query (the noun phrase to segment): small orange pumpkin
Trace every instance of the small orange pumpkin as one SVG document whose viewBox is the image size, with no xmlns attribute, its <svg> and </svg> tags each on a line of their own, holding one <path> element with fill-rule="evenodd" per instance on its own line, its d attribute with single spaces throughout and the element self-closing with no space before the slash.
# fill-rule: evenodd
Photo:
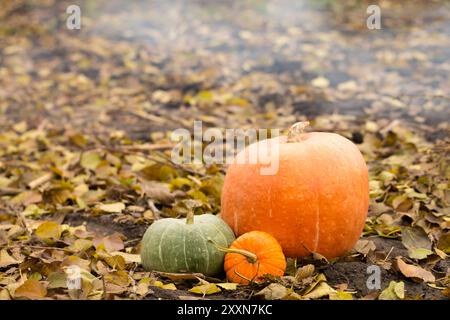
<svg viewBox="0 0 450 320">
<path fill-rule="evenodd" d="M 257 282 L 261 282 L 264 275 L 268 274 L 276 276 L 282 276 L 286 268 L 286 261 L 281 247 L 277 240 L 269 234 L 261 231 L 253 231 L 244 234 L 237 238 L 226 251 L 224 267 L 228 281 L 243 284 L 248 284 L 252 281 Z"/>
</svg>

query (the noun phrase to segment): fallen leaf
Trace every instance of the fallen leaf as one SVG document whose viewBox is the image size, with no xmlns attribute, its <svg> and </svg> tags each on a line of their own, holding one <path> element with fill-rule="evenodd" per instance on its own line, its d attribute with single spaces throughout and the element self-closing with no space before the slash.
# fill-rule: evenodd
<svg viewBox="0 0 450 320">
<path fill-rule="evenodd" d="M 0 252 L 0 268 L 6 267 L 11 265 L 18 264 L 22 261 L 20 261 L 17 260 L 10 255 L 6 249 L 2 249 Z"/>
<path fill-rule="evenodd" d="M 82 154 L 80 163 L 83 168 L 90 170 L 95 170 L 98 166 L 102 160 L 100 155 L 93 151 L 89 151 L 91 152 L 86 152 Z"/>
<path fill-rule="evenodd" d="M 119 251 L 124 249 L 124 244 L 121 235 L 117 233 L 115 233 L 115 234 L 101 238 L 99 237 L 93 239 L 93 243 L 97 250 L 104 250 L 108 252 L 110 252 Z"/>
<path fill-rule="evenodd" d="M 217 283 L 216 285 L 222 288 L 222 289 L 229 290 L 236 290 L 238 285 L 237 283 Z"/>
<path fill-rule="evenodd" d="M 397 257 L 396 261 L 398 269 L 400 270 L 403 275 L 409 278 L 411 278 L 415 280 L 420 280 L 426 282 L 435 282 L 435 278 L 433 274 L 431 272 L 424 269 L 420 267 L 405 263 L 400 257 Z"/>
<path fill-rule="evenodd" d="M 0 292 L 0 301 L 7 300 L 11 300 L 11 297 L 7 289 L 1 289 Z"/>
<path fill-rule="evenodd" d="M 67 288 L 67 274 L 64 272 L 54 272 L 49 275 L 47 280 L 49 283 L 47 287 L 48 289 L 63 288 Z"/>
<path fill-rule="evenodd" d="M 141 259 L 140 254 L 133 254 L 117 251 L 113 251 L 115 252 L 111 252 L 110 251 L 111 255 L 122 256 L 127 264 L 132 263 L 141 263 Z"/>
<path fill-rule="evenodd" d="M 154 200 L 159 203 L 169 205 L 175 200 L 175 196 L 171 192 L 168 184 L 156 181 L 142 181 L 141 183 L 142 189 L 146 196 Z"/>
<path fill-rule="evenodd" d="M 434 252 L 431 251 L 432 243 L 423 229 L 419 227 L 404 227 L 401 229 L 402 235 L 402 242 L 405 247 L 408 251 L 410 258 L 415 259 L 423 259 Z"/>
<path fill-rule="evenodd" d="M 30 279 L 28 279 L 20 286 L 15 290 L 14 295 L 16 297 L 24 297 L 33 300 L 41 299 L 44 298 L 47 294 L 47 290 L 43 283 L 40 282 L 36 280 Z"/>
<path fill-rule="evenodd" d="M 309 264 L 297 269 L 295 276 L 295 280 L 298 281 L 300 281 L 309 277 L 313 275 L 315 270 L 315 269 L 314 265 L 310 264 Z"/>
<path fill-rule="evenodd" d="M 93 246 L 93 242 L 91 240 L 83 239 L 76 239 L 67 249 L 73 252 L 83 252 L 89 249 Z"/>
<path fill-rule="evenodd" d="M 331 301 L 332 300 L 353 300 L 353 296 L 352 293 L 343 291 L 335 291 L 337 292 L 330 293 L 329 297 Z"/>
<path fill-rule="evenodd" d="M 165 284 L 160 288 L 164 289 L 169 290 L 177 290 L 176 286 L 174 285 L 176 284 L 170 283 L 166 284 Z"/>
<path fill-rule="evenodd" d="M 334 289 L 325 282 L 323 282 L 325 281 L 321 282 L 316 286 L 310 292 L 305 295 L 303 295 L 303 298 L 308 299 L 316 299 L 321 298 L 327 296 L 336 292 L 336 290 Z"/>
<path fill-rule="evenodd" d="M 39 239 L 45 242 L 53 242 L 57 240 L 61 237 L 62 229 L 62 227 L 57 223 L 52 221 L 48 221 L 38 225 L 40 226 L 36 229 L 35 234 Z"/>
<path fill-rule="evenodd" d="M 121 213 L 125 208 L 125 204 L 121 202 L 117 202 L 115 203 L 103 204 L 99 205 L 99 209 L 104 212 L 111 213 Z"/>
<path fill-rule="evenodd" d="M 221 290 L 216 284 L 212 283 L 207 283 L 197 286 L 196 286 L 188 290 L 189 292 L 202 295 L 208 295 L 217 293 L 221 292 Z"/>
<path fill-rule="evenodd" d="M 257 296 L 262 296 L 267 300 L 279 300 L 284 298 L 288 293 L 288 289 L 282 285 L 277 283 L 272 283 L 254 295 Z"/>
<path fill-rule="evenodd" d="M 447 254 L 450 254 L 450 232 L 444 234 L 442 234 L 439 239 L 437 244 L 437 248 Z"/>
<path fill-rule="evenodd" d="M 374 242 L 370 240 L 358 240 L 354 247 L 354 250 L 364 256 L 366 256 L 371 252 L 376 250 L 376 246 Z"/>
<path fill-rule="evenodd" d="M 68 267 L 77 266 L 81 268 L 82 269 L 87 270 L 89 269 L 90 261 L 88 260 L 83 259 L 77 256 L 73 255 L 74 256 L 67 256 L 61 263 L 61 267 Z"/>
<path fill-rule="evenodd" d="M 414 248 L 412 249 L 408 249 L 408 254 L 411 259 L 415 259 L 420 260 L 425 259 L 430 255 L 434 253 L 430 250 L 422 248 Z"/>
<path fill-rule="evenodd" d="M 388 287 L 382 291 L 380 295 L 379 296 L 379 300 L 397 300 L 404 299 L 404 284 L 403 282 L 399 282 L 391 281 Z"/>
</svg>

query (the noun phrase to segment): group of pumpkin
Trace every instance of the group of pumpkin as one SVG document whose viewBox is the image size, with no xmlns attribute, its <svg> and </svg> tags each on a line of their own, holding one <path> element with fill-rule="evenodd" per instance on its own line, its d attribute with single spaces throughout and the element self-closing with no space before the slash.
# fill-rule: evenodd
<svg viewBox="0 0 450 320">
<path fill-rule="evenodd" d="M 243 284 L 261 281 L 264 275 L 283 276 L 286 266 L 285 255 L 289 257 L 305 257 L 315 252 L 329 258 L 341 256 L 350 250 L 361 235 L 367 214 L 369 201 L 368 173 L 366 164 L 357 147 L 349 140 L 337 134 L 320 132 L 305 133 L 294 125 L 288 135 L 261 141 L 246 147 L 235 159 L 260 159 L 254 155 L 261 154 L 261 148 L 278 151 L 271 154 L 279 167 L 275 173 L 264 175 L 262 169 L 268 164 L 261 161 L 236 161 L 229 167 L 225 178 L 221 201 L 222 210 L 220 216 L 205 214 L 196 216 L 190 215 L 184 220 L 168 218 L 156 221 L 148 229 L 143 238 L 141 250 L 142 263 L 145 269 L 166 272 L 198 272 L 213 277 L 225 270 L 228 281 Z"/>
</svg>

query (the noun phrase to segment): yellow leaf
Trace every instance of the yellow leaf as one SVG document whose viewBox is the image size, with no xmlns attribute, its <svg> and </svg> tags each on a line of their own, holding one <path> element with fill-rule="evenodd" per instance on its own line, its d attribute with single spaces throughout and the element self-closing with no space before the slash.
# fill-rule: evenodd
<svg viewBox="0 0 450 320">
<path fill-rule="evenodd" d="M 87 250 L 93 246 L 93 244 L 91 240 L 83 239 L 78 239 L 68 247 L 66 248 L 69 250 L 73 252 L 83 252 Z"/>
<path fill-rule="evenodd" d="M 124 287 L 128 286 L 130 282 L 130 279 L 127 272 L 123 271 L 115 271 L 105 275 L 104 278 L 107 281 L 119 286 Z"/>
<path fill-rule="evenodd" d="M 125 208 L 125 204 L 120 202 L 115 202 L 117 203 L 104 204 L 100 205 L 99 208 L 101 210 L 108 213 L 121 213 Z"/>
<path fill-rule="evenodd" d="M 349 292 L 342 291 L 338 291 L 333 293 L 332 294 L 331 292 L 329 296 L 330 300 L 353 300 L 353 297 L 351 293 Z"/>
<path fill-rule="evenodd" d="M 396 300 L 403 299 L 404 297 L 404 284 L 403 282 L 399 282 L 391 281 L 388 287 L 382 291 L 382 292 L 379 297 L 379 300 Z"/>
<path fill-rule="evenodd" d="M 62 231 L 62 230 L 61 226 L 57 223 L 52 221 L 48 221 L 39 225 L 35 232 L 36 236 L 41 240 L 47 242 L 51 242 L 59 239 L 61 235 Z"/>
<path fill-rule="evenodd" d="M 164 284 L 160 281 L 158 280 L 156 280 L 152 282 L 151 281 L 150 285 L 153 286 L 157 287 L 162 288 Z"/>
<path fill-rule="evenodd" d="M 95 152 L 86 152 L 82 154 L 80 163 L 83 168 L 90 170 L 95 170 L 102 160 L 99 154 Z"/>
<path fill-rule="evenodd" d="M 238 285 L 237 283 L 217 283 L 217 286 L 221 287 L 222 289 L 229 290 L 236 290 Z"/>
<path fill-rule="evenodd" d="M 45 297 L 47 293 L 47 290 L 45 286 L 40 282 L 36 280 L 30 279 L 26 280 L 21 286 L 16 289 L 14 293 L 15 297 L 23 297 L 34 300 L 39 299 L 41 299 Z"/>
<path fill-rule="evenodd" d="M 176 284 L 171 283 L 167 283 L 169 284 L 166 284 L 161 287 L 162 289 L 171 290 L 177 290 L 177 289 L 175 285 Z"/>
<path fill-rule="evenodd" d="M 202 295 L 208 295 L 217 293 L 221 292 L 221 289 L 215 284 L 211 283 L 207 283 L 202 285 L 196 286 L 190 289 L 189 292 Z"/>
<path fill-rule="evenodd" d="M 112 255 L 117 255 L 122 256 L 127 264 L 132 263 L 141 263 L 141 258 L 139 254 L 131 254 L 118 251 L 111 252 Z"/>
<path fill-rule="evenodd" d="M 104 258 L 104 261 L 111 267 L 117 270 L 124 270 L 125 268 L 125 264 L 126 264 L 125 260 L 122 256 L 118 255 L 114 255 L 116 256 L 109 256 Z"/>
</svg>

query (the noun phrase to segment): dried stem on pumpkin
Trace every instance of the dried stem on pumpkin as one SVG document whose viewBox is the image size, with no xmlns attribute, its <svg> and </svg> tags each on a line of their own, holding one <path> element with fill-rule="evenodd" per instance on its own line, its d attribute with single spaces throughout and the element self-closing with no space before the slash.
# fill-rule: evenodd
<svg viewBox="0 0 450 320">
<path fill-rule="evenodd" d="M 310 123 L 307 121 L 303 121 L 293 124 L 289 130 L 288 135 L 287 142 L 297 142 L 301 141 L 304 136 L 305 132 L 304 133 L 305 128 L 309 126 Z"/>
<path fill-rule="evenodd" d="M 216 247 L 219 250 L 228 253 L 234 253 L 242 255 L 248 259 L 249 261 L 250 262 L 254 264 L 254 263 L 258 262 L 258 258 L 256 254 L 253 253 L 246 250 L 236 249 L 227 248 L 219 245 L 216 243 L 211 239 L 208 240 L 213 243 Z"/>
</svg>

